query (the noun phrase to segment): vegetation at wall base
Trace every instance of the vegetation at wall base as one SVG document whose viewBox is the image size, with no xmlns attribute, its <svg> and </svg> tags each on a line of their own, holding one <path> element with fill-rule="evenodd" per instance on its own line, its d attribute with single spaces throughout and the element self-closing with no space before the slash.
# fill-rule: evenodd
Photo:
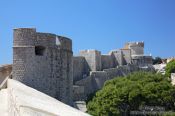
<svg viewBox="0 0 175 116">
<path fill-rule="evenodd" d="M 172 76 L 171 75 L 171 73 L 175 73 L 175 60 L 173 60 L 169 62 L 166 66 L 165 71 L 165 75 L 168 77 Z"/>
<path fill-rule="evenodd" d="M 138 111 L 140 107 L 150 106 L 155 107 L 157 106 L 162 107 L 167 111 L 174 111 L 175 109 L 175 87 L 171 85 L 170 81 L 162 75 L 161 74 L 157 74 L 150 72 L 136 72 L 131 74 L 124 77 L 118 77 L 112 80 L 107 81 L 102 89 L 97 92 L 91 101 L 89 101 L 87 105 L 88 113 L 92 114 L 94 116 L 107 116 L 126 115 L 130 113 L 130 111 Z"/>
</svg>

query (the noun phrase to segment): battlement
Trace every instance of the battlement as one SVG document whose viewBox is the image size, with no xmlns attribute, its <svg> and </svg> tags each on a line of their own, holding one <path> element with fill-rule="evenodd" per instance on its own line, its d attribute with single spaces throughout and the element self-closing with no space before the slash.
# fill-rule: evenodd
<svg viewBox="0 0 175 116">
<path fill-rule="evenodd" d="M 33 47 L 37 46 L 52 47 L 58 47 L 58 48 L 63 50 L 72 51 L 72 40 L 66 37 L 60 36 L 55 34 L 49 33 L 36 32 L 36 29 L 34 28 L 17 28 L 15 29 L 14 30 L 14 46 L 12 47 Z"/>
<path fill-rule="evenodd" d="M 36 33 L 36 28 L 15 28 L 12 30 L 17 31 L 21 31 L 26 32 L 35 31 Z"/>
<path fill-rule="evenodd" d="M 80 50 L 80 54 L 87 53 L 100 53 L 100 51 L 92 49 L 87 49 L 89 50 Z"/>
<path fill-rule="evenodd" d="M 35 36 L 36 34 L 36 38 L 33 38 L 36 40 L 33 41 L 35 46 L 39 46 L 50 47 L 54 47 L 56 44 L 55 40 L 56 42 L 55 38 L 56 40 L 56 35 L 55 34 L 47 33 L 36 32 Z"/>
<path fill-rule="evenodd" d="M 143 55 L 144 53 L 144 42 L 127 42 L 124 47 L 123 49 L 130 49 L 131 51 L 131 55 Z"/>
<path fill-rule="evenodd" d="M 136 46 L 140 47 L 144 47 L 144 42 L 143 41 L 141 42 L 128 42 L 126 43 L 124 48 L 135 47 L 133 46 L 137 47 Z"/>
<path fill-rule="evenodd" d="M 13 44 L 14 47 L 17 47 L 22 46 L 20 47 L 25 46 L 34 46 L 34 40 L 36 37 L 36 29 L 32 28 L 16 28 L 18 29 L 14 29 L 14 34 L 13 32 L 14 37 Z"/>
</svg>

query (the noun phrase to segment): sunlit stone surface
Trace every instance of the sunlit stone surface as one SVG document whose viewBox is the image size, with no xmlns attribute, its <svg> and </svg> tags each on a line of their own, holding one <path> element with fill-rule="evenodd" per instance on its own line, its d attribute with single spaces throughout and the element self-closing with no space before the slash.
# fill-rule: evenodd
<svg viewBox="0 0 175 116">
<path fill-rule="evenodd" d="M 7 88 L 5 89 L 0 90 L 0 103 L 1 101 L 0 108 L 0 114 L 3 116 L 90 116 L 87 114 L 82 112 L 63 103 L 45 94 L 40 92 L 21 83 L 17 81 L 10 79 L 8 79 L 7 84 Z"/>
</svg>

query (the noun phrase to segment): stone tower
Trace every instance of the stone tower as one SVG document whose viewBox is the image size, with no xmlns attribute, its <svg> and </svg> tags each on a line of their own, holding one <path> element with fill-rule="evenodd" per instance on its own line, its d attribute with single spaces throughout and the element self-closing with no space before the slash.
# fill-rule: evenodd
<svg viewBox="0 0 175 116">
<path fill-rule="evenodd" d="M 144 42 L 128 42 L 130 43 L 126 43 L 125 46 L 126 49 L 131 49 L 131 55 L 144 55 Z"/>
<path fill-rule="evenodd" d="M 46 33 L 40 33 L 36 32 L 36 29 L 32 28 L 19 28 L 14 30 L 13 55 L 13 65 L 12 72 L 13 70 L 12 78 L 21 82 L 29 86 L 47 94 L 67 104 L 72 104 L 72 95 L 73 77 L 72 54 L 73 56 L 72 49 L 72 41 L 69 39 L 65 37 L 58 36 L 54 34 Z"/>
</svg>

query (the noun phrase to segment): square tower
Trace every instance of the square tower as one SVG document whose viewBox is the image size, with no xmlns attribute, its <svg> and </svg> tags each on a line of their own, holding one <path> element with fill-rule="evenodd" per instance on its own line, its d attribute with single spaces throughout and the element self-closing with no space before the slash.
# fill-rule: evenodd
<svg viewBox="0 0 175 116">
<path fill-rule="evenodd" d="M 101 52 L 96 50 L 82 50 L 84 51 L 80 51 L 80 56 L 86 57 L 85 58 L 87 63 L 91 71 L 101 71 Z"/>
</svg>

